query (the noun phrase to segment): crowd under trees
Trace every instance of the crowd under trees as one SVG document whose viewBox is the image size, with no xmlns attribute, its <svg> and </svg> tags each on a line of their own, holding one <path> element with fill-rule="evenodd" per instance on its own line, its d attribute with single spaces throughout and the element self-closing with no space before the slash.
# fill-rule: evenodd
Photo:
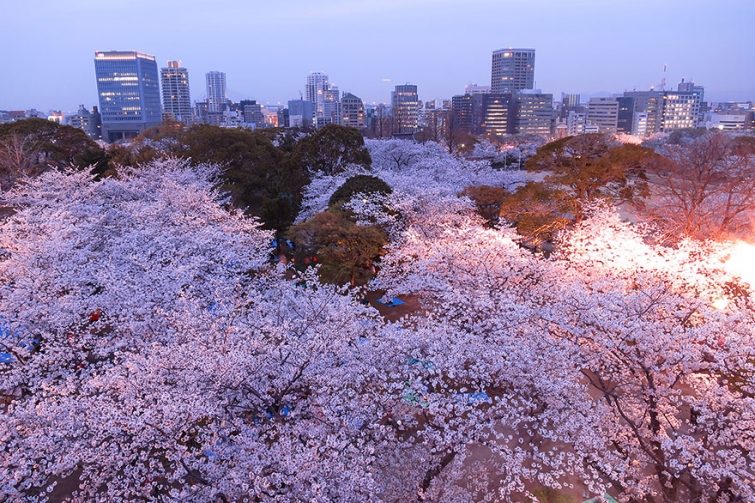
<svg viewBox="0 0 755 503">
<path fill-rule="evenodd" d="M 0 222 L 0 496 L 7 501 L 506 501 L 579 502 L 596 496 L 634 502 L 741 502 L 755 500 L 755 280 L 752 269 L 755 141 L 709 133 L 641 146 L 598 134 L 562 139 L 527 152 L 523 170 L 500 169 L 495 162 L 465 158 L 434 141 L 364 140 L 357 131 L 330 125 L 311 134 L 165 125 L 145 133 L 132 144 L 103 148 L 67 128 L 34 121 L 0 128 L 3 218 Z M 383 299 L 415 299 L 417 308 L 397 319 L 387 306 L 366 302 L 375 292 Z"/>
</svg>

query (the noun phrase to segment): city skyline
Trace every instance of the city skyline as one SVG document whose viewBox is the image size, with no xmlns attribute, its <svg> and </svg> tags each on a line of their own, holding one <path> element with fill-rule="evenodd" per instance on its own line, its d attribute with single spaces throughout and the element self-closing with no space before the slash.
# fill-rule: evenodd
<svg viewBox="0 0 755 503">
<path fill-rule="evenodd" d="M 28 108 L 74 110 L 81 104 L 97 104 L 97 94 L 92 77 L 91 56 L 95 50 L 135 50 L 154 55 L 160 68 L 179 58 L 195 80 L 214 69 L 226 73 L 229 99 L 251 98 L 265 104 L 285 103 L 304 90 L 304 76 L 313 72 L 326 73 L 332 85 L 361 97 L 365 103 L 388 103 L 395 84 L 417 84 L 421 100 L 450 98 L 470 83 L 487 84 L 490 78 L 490 55 L 495 50 L 510 47 L 530 47 L 538 50 L 534 87 L 557 96 L 562 92 L 580 93 L 586 101 L 590 96 L 657 87 L 665 73 L 668 90 L 683 78 L 704 84 L 709 101 L 747 100 L 755 98 L 755 72 L 748 60 L 755 37 L 746 27 L 755 17 L 755 6 L 742 1 L 724 0 L 713 9 L 700 1 L 660 5 L 643 2 L 612 6 L 590 1 L 570 2 L 568 6 L 542 0 L 526 3 L 516 0 L 503 5 L 484 0 L 473 0 L 461 6 L 454 2 L 421 0 L 408 5 L 389 0 L 356 6 L 340 1 L 320 2 L 315 6 L 293 1 L 285 7 L 253 6 L 226 0 L 200 18 L 205 29 L 198 30 L 195 23 L 174 23 L 197 14 L 190 7 L 201 3 L 166 1 L 147 10 L 119 11 L 117 7 L 86 1 L 69 2 L 64 6 L 45 0 L 33 5 L 11 5 L 0 23 L 0 39 L 15 47 L 6 63 L 15 69 L 0 83 L 0 109 Z M 10 41 L 33 33 L 36 26 L 57 37 L 53 45 L 46 40 L 21 45 Z M 65 28 L 79 23 L 91 27 L 87 37 L 67 36 Z M 44 63 L 56 78 L 44 79 L 27 78 Z M 154 27 L 166 22 L 169 13 L 176 29 L 167 37 Z M 200 82 L 195 83 L 192 101 L 206 99 Z M 239 38 L 238 26 L 245 21 L 258 23 Z M 319 28 L 297 36 L 296 28 L 312 22 Z M 117 12 L 122 22 L 114 25 L 103 22 Z M 413 18 L 412 26 L 391 20 Z M 485 9 L 486 16 L 475 16 L 475 9 Z M 119 31 L 120 23 L 134 28 Z M 653 16 L 644 15 L 652 7 Z"/>
</svg>

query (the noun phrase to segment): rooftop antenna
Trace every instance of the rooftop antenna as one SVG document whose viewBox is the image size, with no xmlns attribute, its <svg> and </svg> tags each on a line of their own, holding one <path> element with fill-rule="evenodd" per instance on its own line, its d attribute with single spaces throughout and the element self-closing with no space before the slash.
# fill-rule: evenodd
<svg viewBox="0 0 755 503">
<path fill-rule="evenodd" d="M 666 83 L 666 76 L 667 64 L 664 64 L 663 69 L 663 76 L 660 85 L 660 89 L 661 91 L 665 91 Z"/>
</svg>

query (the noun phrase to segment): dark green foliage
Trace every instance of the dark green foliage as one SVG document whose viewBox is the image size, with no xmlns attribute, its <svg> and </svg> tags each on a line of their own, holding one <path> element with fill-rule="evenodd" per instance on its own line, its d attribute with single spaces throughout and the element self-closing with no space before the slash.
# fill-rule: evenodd
<svg viewBox="0 0 755 503">
<path fill-rule="evenodd" d="M 174 153 L 190 158 L 195 162 L 218 164 L 223 167 L 222 188 L 229 192 L 235 205 L 260 218 L 265 228 L 283 232 L 292 222 L 299 210 L 304 186 L 309 182 L 308 174 L 302 165 L 295 162 L 282 151 L 273 145 L 270 135 L 241 129 L 226 129 L 213 126 L 201 125 L 189 129 L 180 136 L 179 144 Z"/>
<path fill-rule="evenodd" d="M 356 193 L 371 194 L 379 193 L 388 195 L 393 191 L 388 184 L 378 177 L 367 175 L 357 175 L 350 178 L 334 192 L 329 201 L 329 206 L 331 207 L 348 202 Z"/>
<path fill-rule="evenodd" d="M 301 140 L 297 144 L 293 154 L 296 163 L 301 165 L 311 172 L 320 172 L 330 175 L 341 173 L 350 164 L 356 164 L 369 168 L 371 164 L 371 159 L 368 151 L 364 145 L 364 140 L 360 132 L 356 129 L 335 125 L 328 125 L 319 129 L 309 136 Z"/>
<path fill-rule="evenodd" d="M 374 261 L 383 253 L 383 248 L 387 242 L 387 235 L 377 226 L 360 226 L 353 222 L 345 212 L 335 209 L 331 209 L 316 215 L 305 222 L 292 226 L 288 234 L 296 245 L 296 260 L 298 264 L 317 264 L 321 265 L 320 274 L 323 280 L 338 284 L 349 282 L 352 286 L 366 283 L 372 277 Z"/>
<path fill-rule="evenodd" d="M 0 125 L 0 143 L 6 144 L 15 140 L 23 143 L 25 155 L 24 166 L 34 172 L 43 170 L 49 166 L 56 167 L 66 167 L 71 166 L 82 169 L 92 167 L 96 174 L 106 169 L 107 161 L 105 152 L 80 129 L 69 126 L 60 125 L 54 122 L 37 118 L 31 118 Z"/>
</svg>

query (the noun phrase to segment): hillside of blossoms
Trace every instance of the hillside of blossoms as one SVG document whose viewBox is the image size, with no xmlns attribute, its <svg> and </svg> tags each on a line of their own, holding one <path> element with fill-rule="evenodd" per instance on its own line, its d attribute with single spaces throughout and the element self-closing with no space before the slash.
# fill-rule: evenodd
<svg viewBox="0 0 755 503">
<path fill-rule="evenodd" d="M 451 151 L 444 143 L 369 139 L 332 125 L 315 132 L 255 133 L 200 126 L 184 131 L 162 129 L 78 162 L 40 152 L 44 161 L 3 171 L 0 222 L 0 501 L 427 502 L 745 502 L 755 500 L 755 141 L 721 135 L 644 141 L 586 134 L 545 144 L 529 138 L 514 146 L 484 140 L 466 151 Z"/>
</svg>

